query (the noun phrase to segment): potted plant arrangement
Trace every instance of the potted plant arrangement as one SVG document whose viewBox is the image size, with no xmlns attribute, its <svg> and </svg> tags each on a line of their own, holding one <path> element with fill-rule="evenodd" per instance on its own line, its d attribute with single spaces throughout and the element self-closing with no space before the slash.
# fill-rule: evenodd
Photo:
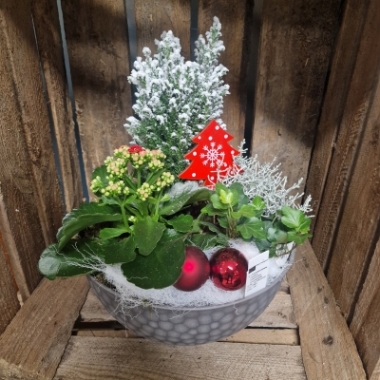
<svg viewBox="0 0 380 380">
<path fill-rule="evenodd" d="M 126 126 L 133 137 L 135 145 L 118 147 L 93 174 L 91 189 L 98 200 L 82 205 L 65 216 L 57 235 L 57 243 L 46 248 L 39 259 L 39 270 L 48 278 L 87 275 L 92 288 L 106 308 L 125 326 L 145 336 L 162 342 L 187 345 L 208 343 L 229 335 L 245 327 L 262 312 L 273 298 L 290 263 L 292 249 L 309 237 L 310 218 L 305 215 L 310 211 L 308 197 L 302 206 L 297 203 L 302 194 L 290 195 L 300 182 L 286 189 L 286 179 L 272 162 L 261 166 L 256 157 L 244 157 L 244 148 L 235 149 L 228 143 L 232 138 L 220 119 L 223 97 L 229 91 L 222 79 L 227 70 L 216 61 L 224 47 L 220 39 L 220 24 L 217 18 L 204 40 L 201 35 L 197 41 L 196 62 L 185 62 L 181 56 L 179 42 L 170 32 L 163 34 L 156 55 L 152 58 L 149 49 L 144 49 L 145 60 L 138 58 L 129 80 L 137 87 L 137 100 L 134 109 L 139 118 L 129 118 Z"/>
</svg>

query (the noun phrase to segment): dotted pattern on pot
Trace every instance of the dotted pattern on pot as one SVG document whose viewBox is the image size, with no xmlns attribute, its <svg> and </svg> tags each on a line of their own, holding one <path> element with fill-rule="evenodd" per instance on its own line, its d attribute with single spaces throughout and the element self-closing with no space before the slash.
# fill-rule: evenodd
<svg viewBox="0 0 380 380">
<path fill-rule="evenodd" d="M 92 277 L 88 276 L 91 288 L 109 313 L 126 328 L 147 338 L 164 343 L 176 345 L 199 345 L 220 340 L 240 331 L 247 326 L 261 314 L 273 299 L 280 286 L 283 276 L 278 277 L 274 282 L 260 292 L 232 303 L 222 305 L 189 309 L 171 309 L 167 307 L 137 307 L 123 311 L 119 305 L 113 290 L 99 283 Z"/>
</svg>

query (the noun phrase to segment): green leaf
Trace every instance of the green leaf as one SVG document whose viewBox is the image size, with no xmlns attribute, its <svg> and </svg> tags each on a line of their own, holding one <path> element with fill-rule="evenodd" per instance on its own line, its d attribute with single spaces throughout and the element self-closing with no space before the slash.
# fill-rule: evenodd
<svg viewBox="0 0 380 380">
<path fill-rule="evenodd" d="M 206 206 L 201 209 L 201 213 L 204 214 L 211 216 L 220 215 L 220 216 L 224 216 L 225 215 L 225 211 L 223 211 L 215 209 L 211 203 L 210 203 L 206 205 Z"/>
<path fill-rule="evenodd" d="M 93 181 L 96 177 L 100 177 L 101 182 L 105 185 L 108 185 L 108 181 L 107 177 L 108 175 L 106 167 L 106 165 L 102 165 L 98 167 L 92 172 L 91 180 L 92 179 Z"/>
<path fill-rule="evenodd" d="M 107 240 L 107 241 L 87 239 L 77 240 L 72 240 L 59 252 L 57 244 L 51 245 L 44 250 L 39 260 L 38 267 L 42 274 L 51 280 L 53 280 L 58 277 L 71 277 L 81 275 L 85 275 L 94 272 L 93 264 L 97 264 L 97 257 L 107 264 L 126 263 L 134 260 L 136 256 L 133 239 L 131 237 L 121 240 Z"/>
<path fill-rule="evenodd" d="M 114 238 L 119 236 L 125 233 L 131 232 L 131 230 L 126 228 L 127 227 L 124 227 L 120 228 L 105 228 L 100 231 L 99 235 L 100 239 L 101 239 L 105 240 Z"/>
<path fill-rule="evenodd" d="M 271 248 L 271 244 L 268 240 L 263 238 L 264 239 L 255 239 L 255 243 L 257 247 L 261 253 L 266 251 L 270 249 Z"/>
<path fill-rule="evenodd" d="M 239 219 L 242 217 L 248 217 L 246 218 L 256 217 L 257 215 L 257 211 L 253 205 L 249 205 L 245 204 L 239 210 L 235 212 L 232 212 L 231 215 L 234 219 Z"/>
<path fill-rule="evenodd" d="M 209 200 L 210 196 L 213 192 L 206 188 L 200 188 L 190 192 L 186 192 L 179 195 L 180 196 L 173 197 L 167 202 L 163 204 L 159 210 L 160 215 L 165 216 L 169 216 L 174 214 L 181 210 L 185 206 L 196 202 Z"/>
<path fill-rule="evenodd" d="M 58 251 L 58 244 L 54 244 L 47 247 L 42 253 L 38 263 L 38 268 L 42 275 L 53 281 L 56 277 L 70 277 L 92 273 L 95 269 L 82 267 L 77 265 L 84 265 L 91 262 L 93 255 L 91 245 L 91 240 L 87 241 L 83 240 L 84 241 L 74 241 L 66 246 L 60 251 Z"/>
<path fill-rule="evenodd" d="M 202 250 L 204 250 L 213 247 L 217 244 L 217 235 L 209 233 L 203 233 L 201 234 L 192 234 L 190 238 L 186 241 L 189 245 L 194 245 L 198 247 Z"/>
<path fill-rule="evenodd" d="M 183 236 L 176 235 L 172 236 L 166 230 L 163 237 L 159 242 L 151 255 L 145 256 L 138 255 L 134 261 L 126 264 L 122 264 L 121 268 L 126 278 L 137 286 L 144 289 L 150 289 L 152 288 L 159 289 L 167 287 L 173 284 L 179 278 L 184 260 L 185 256 L 185 245 L 183 240 Z"/>
<path fill-rule="evenodd" d="M 212 223 L 203 221 L 200 221 L 200 224 L 204 226 L 208 227 L 209 230 L 215 233 L 219 234 L 223 234 L 219 228 Z"/>
<path fill-rule="evenodd" d="M 288 242 L 294 242 L 294 243 L 299 245 L 304 243 L 306 239 L 310 238 L 313 235 L 309 234 L 302 234 L 298 233 L 295 231 L 291 231 L 287 233 L 288 237 Z"/>
<path fill-rule="evenodd" d="M 93 180 L 97 177 L 99 177 L 103 188 L 107 186 L 108 184 L 107 174 L 108 175 L 105 164 L 101 166 L 96 168 L 93 172 L 91 178 Z M 100 198 L 102 195 L 103 194 L 99 191 L 97 191 L 93 193 Z"/>
<path fill-rule="evenodd" d="M 237 197 L 236 208 L 239 209 L 245 204 L 248 204 L 250 200 L 248 196 L 245 195 L 243 187 L 241 183 L 237 182 L 235 182 L 230 186 L 230 190 L 234 192 L 235 196 Z"/>
<path fill-rule="evenodd" d="M 262 239 L 266 238 L 266 232 L 264 229 L 264 223 L 257 218 L 254 217 L 250 219 L 250 220 L 239 225 L 235 228 L 241 233 L 241 235 L 245 240 L 249 240 L 253 237 L 258 239 Z"/>
<path fill-rule="evenodd" d="M 135 250 L 136 248 L 134 240 L 132 236 L 129 236 L 128 238 L 120 240 L 116 240 L 111 242 L 103 246 L 105 252 L 104 255 L 104 262 L 107 264 L 128 263 L 136 259 L 136 254 Z"/>
<path fill-rule="evenodd" d="M 299 226 L 298 231 L 304 234 L 309 232 L 311 223 L 311 218 L 305 216 L 304 219 Z"/>
<path fill-rule="evenodd" d="M 311 219 L 305 216 L 305 214 L 300 210 L 292 208 L 288 206 L 283 206 L 282 210 L 283 216 L 282 215 L 281 221 L 284 225 L 290 228 L 303 233 L 308 233 L 311 222 Z"/>
<path fill-rule="evenodd" d="M 69 242 L 72 237 L 85 228 L 98 223 L 107 222 L 118 221 L 122 220 L 121 210 L 108 205 L 104 205 L 94 202 L 82 204 L 78 209 L 75 209 L 69 213 L 64 218 L 62 227 L 59 229 L 57 234 L 58 246 L 59 251 Z"/>
<path fill-rule="evenodd" d="M 219 195 L 221 191 L 228 192 L 229 190 L 229 188 L 221 183 L 219 182 L 217 182 L 215 186 L 215 192 Z"/>
<path fill-rule="evenodd" d="M 223 216 L 224 217 L 218 217 L 217 220 L 219 225 L 223 228 L 227 228 L 228 226 L 228 222 L 227 217 Z"/>
<path fill-rule="evenodd" d="M 268 229 L 267 234 L 267 238 L 271 243 L 282 244 L 287 243 L 288 241 L 288 236 L 287 232 L 283 231 L 279 229 L 273 228 L 272 227 Z"/>
<path fill-rule="evenodd" d="M 186 215 L 182 214 L 172 219 L 167 221 L 167 223 L 173 227 L 176 231 L 186 233 L 191 231 L 193 227 L 193 219 L 191 215 Z"/>
<path fill-rule="evenodd" d="M 224 210 L 228 209 L 229 205 L 227 204 L 222 203 L 218 194 L 212 194 L 210 198 L 213 208 L 217 209 L 218 210 Z"/>
<path fill-rule="evenodd" d="M 144 256 L 148 256 L 156 247 L 157 244 L 160 240 L 166 228 L 164 224 L 159 222 L 154 221 L 149 215 L 143 219 L 136 222 L 134 226 L 134 230 L 135 242 L 140 254 Z"/>
<path fill-rule="evenodd" d="M 220 202 L 225 205 L 230 205 L 234 204 L 234 200 L 236 202 L 237 199 L 233 199 L 235 198 L 233 193 L 234 192 L 221 190 L 219 196 Z"/>
<path fill-rule="evenodd" d="M 103 195 L 101 197 L 102 203 L 110 205 L 115 205 L 120 206 L 119 202 L 116 200 L 112 198 L 109 198 Z"/>
<path fill-rule="evenodd" d="M 266 207 L 266 203 L 264 201 L 260 196 L 255 196 L 252 201 L 252 205 L 253 205 L 256 211 L 263 211 L 265 208 Z"/>
</svg>

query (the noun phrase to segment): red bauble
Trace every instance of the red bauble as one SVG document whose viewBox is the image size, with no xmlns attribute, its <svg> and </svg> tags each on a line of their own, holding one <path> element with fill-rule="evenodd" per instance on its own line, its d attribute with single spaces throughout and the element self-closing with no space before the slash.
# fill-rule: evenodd
<svg viewBox="0 0 380 380">
<path fill-rule="evenodd" d="M 233 248 L 224 248 L 217 251 L 210 260 L 210 276 L 216 287 L 226 290 L 236 290 L 241 288 L 245 285 L 248 266 L 247 260 L 241 252 Z"/>
<path fill-rule="evenodd" d="M 203 251 L 196 247 L 192 246 L 186 246 L 185 259 L 184 263 L 182 267 L 182 272 L 174 287 L 180 290 L 185 291 L 193 291 L 201 287 L 205 283 L 208 278 L 210 274 L 210 267 L 209 262 Z"/>
</svg>

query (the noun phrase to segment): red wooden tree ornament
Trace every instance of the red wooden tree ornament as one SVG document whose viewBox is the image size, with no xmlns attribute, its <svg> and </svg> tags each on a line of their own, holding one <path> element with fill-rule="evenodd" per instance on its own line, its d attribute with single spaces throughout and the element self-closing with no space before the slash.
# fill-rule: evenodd
<svg viewBox="0 0 380 380">
<path fill-rule="evenodd" d="M 193 162 L 180 174 L 178 178 L 192 180 L 203 180 L 205 186 L 213 188 L 218 179 L 224 177 L 228 174 L 232 174 L 234 170 L 238 169 L 234 163 L 233 157 L 241 153 L 228 143 L 234 137 L 225 130 L 213 119 L 201 132 L 191 140 L 198 145 L 183 157 Z"/>
</svg>

